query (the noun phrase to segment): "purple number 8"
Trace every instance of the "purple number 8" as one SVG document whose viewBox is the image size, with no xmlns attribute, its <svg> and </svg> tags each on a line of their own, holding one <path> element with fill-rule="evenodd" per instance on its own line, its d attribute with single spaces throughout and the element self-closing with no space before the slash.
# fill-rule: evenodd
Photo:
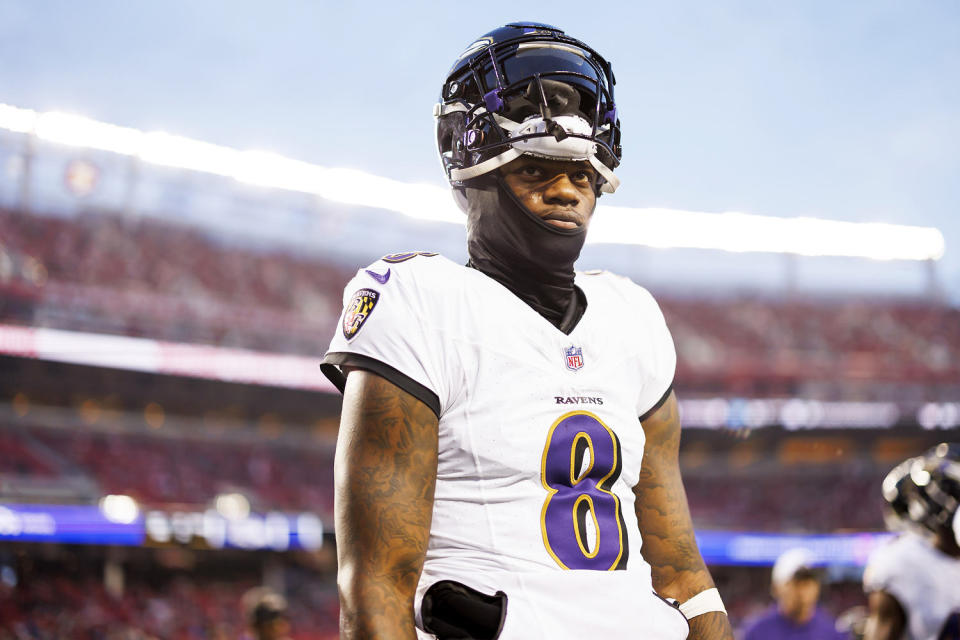
<svg viewBox="0 0 960 640">
<path fill-rule="evenodd" d="M 576 570 L 606 570 L 625 569 L 628 555 L 628 542 L 619 499 L 610 489 L 621 473 L 621 447 L 615 433 L 593 414 L 585 411 L 576 411 L 564 415 L 553 424 L 548 434 L 541 465 L 541 481 L 548 494 L 541 512 L 541 531 L 546 549 L 562 568 Z M 590 523 L 594 540 L 590 540 Z"/>
</svg>

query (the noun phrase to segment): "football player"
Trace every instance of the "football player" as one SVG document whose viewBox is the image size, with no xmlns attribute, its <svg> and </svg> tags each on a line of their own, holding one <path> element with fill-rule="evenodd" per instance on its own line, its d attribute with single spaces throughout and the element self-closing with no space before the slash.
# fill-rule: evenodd
<svg viewBox="0 0 960 640">
<path fill-rule="evenodd" d="M 254 640 L 290 640 L 290 627 L 287 602 L 283 596 L 266 587 L 256 587 L 243 594 L 242 603 L 246 613 L 247 623 Z"/>
<path fill-rule="evenodd" d="M 771 590 L 775 603 L 766 611 L 746 621 L 741 636 L 744 640 L 846 640 L 850 636 L 837 630 L 835 621 L 827 612 L 818 606 L 821 590 L 821 571 L 816 568 L 817 557 L 808 549 L 797 547 L 786 551 L 779 556 L 771 571 Z"/>
<path fill-rule="evenodd" d="M 921 456 L 907 460 L 893 469 L 884 480 L 882 490 L 887 506 L 887 526 L 902 533 L 898 537 L 876 550 L 870 559 L 864 574 L 864 588 L 868 595 L 869 613 L 864 636 L 865 640 L 948 640 L 960 638 L 960 518 L 957 507 L 960 500 L 960 445 L 942 443 Z"/>
<path fill-rule="evenodd" d="M 466 214 L 469 264 L 464 267 L 427 251 L 393 254 L 360 271 L 345 289 L 343 317 L 322 364 L 324 372 L 345 392 L 335 464 L 337 534 L 342 638 L 538 639 L 641 638 L 652 640 L 733 638 L 723 605 L 697 548 L 678 466 L 680 426 L 672 385 L 677 355 L 659 307 L 647 290 L 608 272 L 578 273 L 574 270 L 598 196 L 618 188 L 615 170 L 621 159 L 620 130 L 611 65 L 588 45 L 547 24 L 513 23 L 489 32 L 469 46 L 451 68 L 434 111 L 439 152 L 456 200 Z"/>
</svg>

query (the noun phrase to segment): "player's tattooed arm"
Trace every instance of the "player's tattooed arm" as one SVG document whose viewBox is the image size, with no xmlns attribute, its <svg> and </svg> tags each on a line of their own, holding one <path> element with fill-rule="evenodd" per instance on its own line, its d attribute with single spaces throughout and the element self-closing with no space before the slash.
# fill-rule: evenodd
<svg viewBox="0 0 960 640">
<path fill-rule="evenodd" d="M 679 469 L 680 419 L 675 394 L 671 394 L 663 406 L 643 422 L 646 441 L 639 480 L 634 490 L 636 497 L 636 512 L 643 541 L 642 556 L 651 565 L 654 589 L 661 595 L 682 602 L 703 591 L 714 587 L 714 583 L 699 552 Z M 690 619 L 690 640 L 733 640 L 733 635 L 727 616 L 718 612 L 710 612 Z"/>
<path fill-rule="evenodd" d="M 869 594 L 868 600 L 869 612 L 864 631 L 864 640 L 896 640 L 902 637 L 906 627 L 906 616 L 902 607 L 897 599 L 885 591 L 874 591 Z"/>
<path fill-rule="evenodd" d="M 338 557 L 338 581 L 341 609 L 341 638 L 352 640 L 375 638 L 380 640 L 415 639 L 414 616 L 414 595 L 424 561 L 431 521 L 437 462 L 437 416 L 419 400 L 377 375 L 363 370 L 355 370 L 348 374 L 335 459 L 335 523 Z"/>
</svg>

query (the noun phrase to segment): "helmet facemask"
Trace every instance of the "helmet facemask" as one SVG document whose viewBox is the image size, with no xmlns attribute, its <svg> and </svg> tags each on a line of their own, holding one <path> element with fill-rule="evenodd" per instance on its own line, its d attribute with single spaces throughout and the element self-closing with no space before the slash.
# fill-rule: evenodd
<svg viewBox="0 0 960 640">
<path fill-rule="evenodd" d="M 941 443 L 924 454 L 906 462 L 909 466 L 904 480 L 909 489 L 903 493 L 906 498 L 907 518 L 930 534 L 939 535 L 944 534 L 951 535 L 960 505 L 960 445 L 953 443 Z"/>
<path fill-rule="evenodd" d="M 884 479 L 881 488 L 882 496 L 885 502 L 884 519 L 887 529 L 891 531 L 918 530 L 918 525 L 913 519 L 910 513 L 910 505 L 918 489 L 911 479 L 910 473 L 912 466 L 922 459 L 918 457 L 903 461 L 890 471 Z"/>
</svg>

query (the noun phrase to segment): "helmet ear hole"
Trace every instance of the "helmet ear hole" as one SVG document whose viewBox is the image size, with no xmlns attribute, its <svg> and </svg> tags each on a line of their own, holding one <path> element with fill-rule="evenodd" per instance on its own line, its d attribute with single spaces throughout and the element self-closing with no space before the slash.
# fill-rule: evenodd
<svg viewBox="0 0 960 640">
<path fill-rule="evenodd" d="M 467 151 L 483 144 L 486 137 L 483 130 L 474 129 L 472 130 L 466 131 L 463 137 L 463 144 Z"/>
</svg>

